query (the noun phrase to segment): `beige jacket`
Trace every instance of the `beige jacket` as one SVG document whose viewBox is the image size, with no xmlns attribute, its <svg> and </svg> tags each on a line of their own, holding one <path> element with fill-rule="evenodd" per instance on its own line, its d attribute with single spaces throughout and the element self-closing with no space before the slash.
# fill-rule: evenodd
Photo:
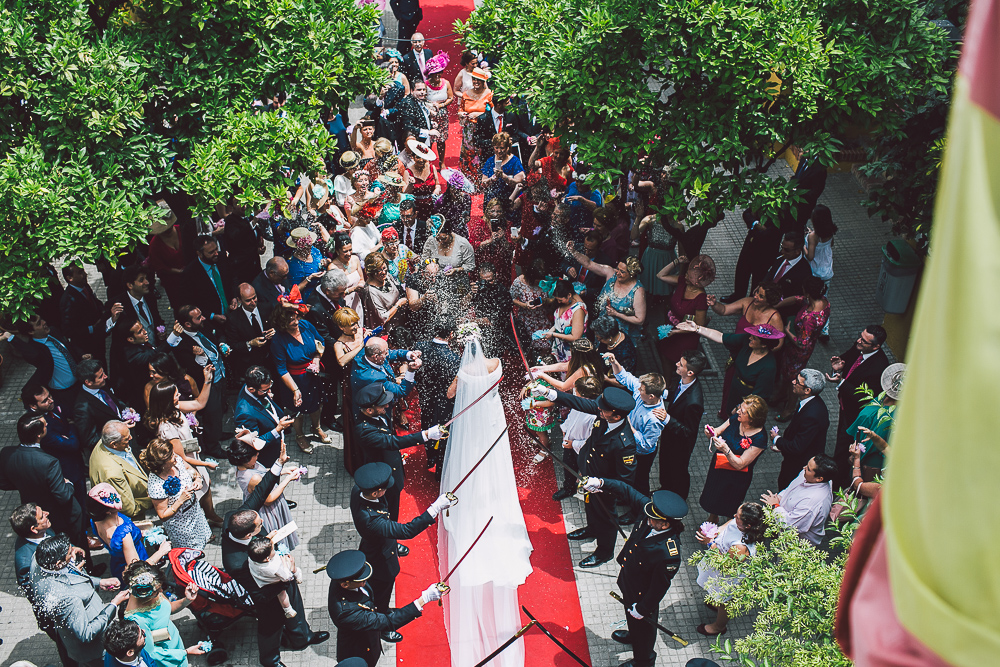
<svg viewBox="0 0 1000 667">
<path fill-rule="evenodd" d="M 134 520 L 144 519 L 145 512 L 152 507 L 147 488 L 148 475 L 144 470 L 140 471 L 120 457 L 106 448 L 103 444 L 98 444 L 93 450 L 89 463 L 89 473 L 92 484 L 106 482 L 112 485 L 121 495 L 123 505 L 122 512 Z"/>
</svg>

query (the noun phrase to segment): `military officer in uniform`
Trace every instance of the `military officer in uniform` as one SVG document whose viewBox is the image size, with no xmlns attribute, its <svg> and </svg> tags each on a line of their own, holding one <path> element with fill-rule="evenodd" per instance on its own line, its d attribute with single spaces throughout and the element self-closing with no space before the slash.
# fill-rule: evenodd
<svg viewBox="0 0 1000 667">
<path fill-rule="evenodd" d="M 372 587 L 366 583 L 372 574 L 372 568 L 361 551 L 350 550 L 337 553 L 329 560 L 326 571 L 331 580 L 328 599 L 328 605 L 331 618 L 338 629 L 337 638 L 337 659 L 343 661 L 352 657 L 362 657 L 369 667 L 375 667 L 382 652 L 380 634 L 387 630 L 395 630 L 421 616 L 424 605 L 440 599 L 443 594 L 436 583 L 431 585 L 415 600 L 401 608 L 392 610 L 387 614 L 377 612 L 374 608 Z"/>
<path fill-rule="evenodd" d="M 395 579 L 400 571 L 397 540 L 413 538 L 433 523 L 440 512 L 455 504 L 446 494 L 442 494 L 426 511 L 405 524 L 392 521 L 385 497 L 387 490 L 394 484 L 392 467 L 382 462 L 373 462 L 361 466 L 355 473 L 355 484 L 350 495 L 350 508 L 354 524 L 361 537 L 360 549 L 364 554 L 373 571 L 370 582 L 373 593 L 374 608 L 380 613 L 387 614 Z M 402 635 L 390 629 L 382 632 L 381 639 L 394 643 L 402 640 Z"/>
<path fill-rule="evenodd" d="M 566 406 L 581 412 L 598 415 L 591 434 L 579 453 L 578 463 L 580 475 L 620 480 L 633 485 L 636 469 L 636 445 L 633 433 L 626 418 L 635 407 L 635 400 L 631 393 L 616 387 L 607 387 L 597 401 L 542 387 L 531 390 L 534 395 L 544 397 L 558 405 Z M 567 536 L 571 540 L 597 539 L 597 547 L 593 554 L 579 562 L 581 568 L 598 567 L 611 559 L 614 553 L 617 529 L 617 520 L 612 502 L 599 506 L 602 501 L 587 494 L 585 498 L 587 526 L 573 531 Z"/>
<path fill-rule="evenodd" d="M 400 495 L 405 481 L 403 463 L 400 450 L 422 443 L 448 437 L 442 426 L 436 425 L 421 432 L 403 436 L 395 435 L 386 415 L 387 407 L 395 398 L 393 394 L 385 390 L 382 383 L 374 383 L 362 387 L 355 396 L 354 400 L 359 409 L 359 417 L 354 426 L 355 439 L 362 454 L 363 463 L 382 461 L 392 468 L 393 484 L 384 496 L 389 507 L 390 517 L 393 521 L 398 520 Z M 399 556 L 406 556 L 409 550 L 401 544 Z"/>
<path fill-rule="evenodd" d="M 653 667 L 656 656 L 654 649 L 657 629 L 647 620 L 656 621 L 660 603 L 679 568 L 681 561 L 679 545 L 684 526 L 680 519 L 687 515 L 688 507 L 685 501 L 674 492 L 663 490 L 655 492 L 650 499 L 630 486 L 617 480 L 590 477 L 583 488 L 590 493 L 609 492 L 622 501 L 637 515 L 645 514 L 645 518 L 636 522 L 617 560 L 622 567 L 617 582 L 627 609 L 626 618 L 628 630 L 616 630 L 611 637 L 618 642 L 633 645 L 633 658 L 619 667 Z"/>
</svg>

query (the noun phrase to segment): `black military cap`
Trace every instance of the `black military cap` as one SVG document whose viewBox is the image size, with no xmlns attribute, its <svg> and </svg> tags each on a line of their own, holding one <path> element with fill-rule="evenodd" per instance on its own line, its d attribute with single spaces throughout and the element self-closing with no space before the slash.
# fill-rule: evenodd
<svg viewBox="0 0 1000 667">
<path fill-rule="evenodd" d="M 647 503 L 644 509 L 646 515 L 652 518 L 661 520 L 680 519 L 686 516 L 689 510 L 687 503 L 677 494 L 668 490 L 661 490 L 656 492 L 652 495 L 651 502 Z"/>
<path fill-rule="evenodd" d="M 362 408 L 374 407 L 386 405 L 393 401 L 393 395 L 385 390 L 382 383 L 374 383 L 361 388 L 354 397 L 355 403 Z"/>
<path fill-rule="evenodd" d="M 393 483 L 391 466 L 383 462 L 374 462 L 363 465 L 355 471 L 354 481 L 361 490 L 366 492 L 378 489 L 391 487 Z"/>
<path fill-rule="evenodd" d="M 598 399 L 598 404 L 602 409 L 609 410 L 614 410 L 627 415 L 635 408 L 635 400 L 632 394 L 620 388 L 614 387 L 609 387 L 604 390 L 602 394 Z"/>
<path fill-rule="evenodd" d="M 346 659 L 337 663 L 335 667 L 367 667 L 367 664 L 363 658 L 359 657 L 350 657 Z"/>
<path fill-rule="evenodd" d="M 372 576 L 372 568 L 366 561 L 365 553 L 357 550 L 347 550 L 334 555 L 328 562 L 326 572 L 331 579 L 338 582 L 349 581 L 364 581 Z"/>
</svg>

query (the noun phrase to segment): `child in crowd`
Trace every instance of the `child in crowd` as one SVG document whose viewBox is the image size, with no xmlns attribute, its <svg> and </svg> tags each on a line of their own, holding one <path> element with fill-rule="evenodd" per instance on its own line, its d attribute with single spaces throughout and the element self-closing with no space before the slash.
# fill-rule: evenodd
<svg viewBox="0 0 1000 667">
<path fill-rule="evenodd" d="M 577 458 L 580 450 L 590 436 L 594 422 L 594 414 L 580 412 L 574 409 L 570 411 L 562 426 L 563 438 L 563 461 L 571 470 L 578 471 Z M 582 377 L 575 382 L 573 391 L 574 395 L 596 401 L 603 388 L 601 379 L 594 377 Z M 568 471 L 564 471 L 564 478 L 562 487 L 552 496 L 554 500 L 559 501 L 572 496 L 576 493 L 577 481 Z"/>
<path fill-rule="evenodd" d="M 258 536 L 251 540 L 248 550 L 250 571 L 258 586 L 263 587 L 273 583 L 296 581 L 302 583 L 302 570 L 296 567 L 294 559 L 290 554 L 282 555 L 277 553 L 270 538 Z M 282 590 L 277 597 L 283 609 L 286 618 L 294 618 L 297 614 L 291 603 L 287 590 Z"/>
</svg>

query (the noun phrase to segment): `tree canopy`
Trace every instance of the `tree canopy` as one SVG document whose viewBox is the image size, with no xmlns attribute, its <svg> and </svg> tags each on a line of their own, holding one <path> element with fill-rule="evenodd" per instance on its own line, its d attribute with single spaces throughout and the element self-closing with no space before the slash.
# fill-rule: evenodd
<svg viewBox="0 0 1000 667">
<path fill-rule="evenodd" d="M 506 91 L 523 95 L 539 118 L 578 145 L 579 155 L 610 180 L 636 164 L 644 153 L 653 169 L 668 168 L 670 175 L 663 210 L 666 215 L 691 222 L 715 220 L 725 209 L 750 208 L 776 222 L 782 209 L 798 201 L 787 182 L 767 175 L 777 147 L 795 144 L 827 164 L 834 163 L 848 129 L 898 137 L 906 128 L 906 108 L 915 107 L 928 95 L 946 93 L 953 51 L 942 29 L 931 23 L 924 3 L 911 0 L 486 0 L 466 23 L 457 25 L 469 47 L 501 55 L 494 80 Z"/>
<path fill-rule="evenodd" d="M 0 118 L 0 205 L 6 213 L 0 221 L 0 247 L 6 279 L 0 286 L 0 310 L 21 319 L 31 313 L 33 299 L 45 291 L 40 265 L 57 258 L 90 261 L 108 258 L 142 240 L 156 211 L 153 195 L 186 190 L 204 212 L 236 193 L 243 204 L 262 204 L 288 186 L 281 167 L 297 170 L 320 167 L 328 152 L 328 132 L 317 122 L 323 110 L 340 108 L 384 79 L 370 55 L 376 43 L 377 11 L 370 5 L 356 6 L 353 0 L 143 0 L 133 5 L 122 0 L 87 1 L 12 0 L 0 8 Z M 254 115 L 253 101 L 282 92 L 290 99 L 280 114 Z"/>
</svg>

